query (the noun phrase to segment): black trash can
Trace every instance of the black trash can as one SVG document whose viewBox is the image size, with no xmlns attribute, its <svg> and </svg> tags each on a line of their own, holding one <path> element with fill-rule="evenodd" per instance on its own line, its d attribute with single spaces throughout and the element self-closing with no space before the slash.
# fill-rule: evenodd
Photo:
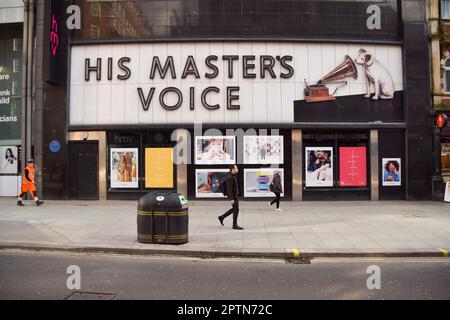
<svg viewBox="0 0 450 320">
<path fill-rule="evenodd" d="M 139 242 L 148 243 L 177 244 L 188 243 L 188 206 L 187 201 L 183 195 L 174 192 L 170 193 L 157 192 L 153 192 L 147 194 L 139 199 L 137 210 L 137 238 Z"/>
</svg>

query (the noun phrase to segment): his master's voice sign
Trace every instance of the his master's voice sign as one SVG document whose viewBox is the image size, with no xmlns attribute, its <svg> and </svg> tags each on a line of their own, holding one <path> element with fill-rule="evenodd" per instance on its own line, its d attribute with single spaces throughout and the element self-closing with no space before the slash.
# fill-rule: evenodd
<svg viewBox="0 0 450 320">
<path fill-rule="evenodd" d="M 447 182 L 446 185 L 444 200 L 446 202 L 450 202 L 450 182 Z"/>
</svg>

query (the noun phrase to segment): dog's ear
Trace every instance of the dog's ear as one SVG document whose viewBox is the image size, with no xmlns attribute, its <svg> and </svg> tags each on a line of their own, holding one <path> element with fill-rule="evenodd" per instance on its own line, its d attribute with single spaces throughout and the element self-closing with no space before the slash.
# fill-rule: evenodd
<svg viewBox="0 0 450 320">
<path fill-rule="evenodd" d="M 362 49 L 359 49 L 359 54 L 366 53 L 367 52 L 364 48 L 360 48 Z"/>
<path fill-rule="evenodd" d="M 372 59 L 372 55 L 368 53 L 368 55 L 367 53 L 364 57 L 366 63 Z"/>
</svg>

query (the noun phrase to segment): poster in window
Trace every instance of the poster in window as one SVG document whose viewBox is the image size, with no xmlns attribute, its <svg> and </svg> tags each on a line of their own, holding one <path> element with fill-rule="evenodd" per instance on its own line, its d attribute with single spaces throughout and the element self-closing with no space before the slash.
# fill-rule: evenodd
<svg viewBox="0 0 450 320">
<path fill-rule="evenodd" d="M 235 164 L 235 136 L 196 136 L 195 139 L 195 164 Z"/>
<path fill-rule="evenodd" d="M 110 153 L 110 184 L 111 188 L 138 188 L 138 148 L 111 148 Z"/>
<path fill-rule="evenodd" d="M 340 186 L 345 187 L 363 187 L 367 185 L 366 147 L 339 147 L 340 179 Z"/>
<path fill-rule="evenodd" d="M 305 187 L 333 187 L 333 147 L 305 147 L 305 164 L 306 168 Z"/>
<path fill-rule="evenodd" d="M 196 198 L 224 198 L 221 182 L 226 175 L 228 174 L 229 170 L 227 169 L 198 169 L 195 171 L 196 183 Z"/>
<path fill-rule="evenodd" d="M 173 148 L 169 147 L 164 148 L 145 148 L 145 188 L 173 188 L 174 184 L 173 152 Z"/>
<path fill-rule="evenodd" d="M 16 174 L 18 170 L 18 150 L 17 146 L 4 146 L 0 147 L 0 173 L 5 174 Z"/>
<path fill-rule="evenodd" d="M 270 197 L 274 196 L 274 193 L 270 191 L 270 183 L 272 182 L 274 174 L 277 172 L 279 173 L 281 180 L 281 184 L 284 190 L 284 169 L 263 168 L 261 169 L 244 169 L 244 197 Z M 284 192 L 280 194 L 284 197 Z"/>
<path fill-rule="evenodd" d="M 382 176 L 383 180 L 382 185 L 385 186 L 401 186 L 401 159 L 399 158 L 383 158 L 382 161 L 382 168 L 383 172 Z"/>
<path fill-rule="evenodd" d="M 244 136 L 244 163 L 249 164 L 283 164 L 283 136 Z"/>
</svg>

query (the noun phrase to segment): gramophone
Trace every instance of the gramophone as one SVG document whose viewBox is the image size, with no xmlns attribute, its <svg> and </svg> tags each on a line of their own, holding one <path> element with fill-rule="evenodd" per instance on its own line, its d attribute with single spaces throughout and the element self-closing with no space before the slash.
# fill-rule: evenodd
<svg viewBox="0 0 450 320">
<path fill-rule="evenodd" d="M 305 78 L 305 84 L 304 95 L 306 102 L 315 102 L 333 100 L 335 99 L 334 95 L 338 89 L 347 84 L 347 81 L 339 81 L 352 76 L 355 79 L 357 79 L 358 74 L 356 66 L 354 61 L 350 56 L 346 55 L 344 61 L 327 74 L 320 79 L 316 84 L 312 85 L 308 85 Z M 337 87 L 331 95 L 329 93 L 329 88 L 325 85 L 330 83 L 340 83 L 341 85 Z"/>
</svg>

